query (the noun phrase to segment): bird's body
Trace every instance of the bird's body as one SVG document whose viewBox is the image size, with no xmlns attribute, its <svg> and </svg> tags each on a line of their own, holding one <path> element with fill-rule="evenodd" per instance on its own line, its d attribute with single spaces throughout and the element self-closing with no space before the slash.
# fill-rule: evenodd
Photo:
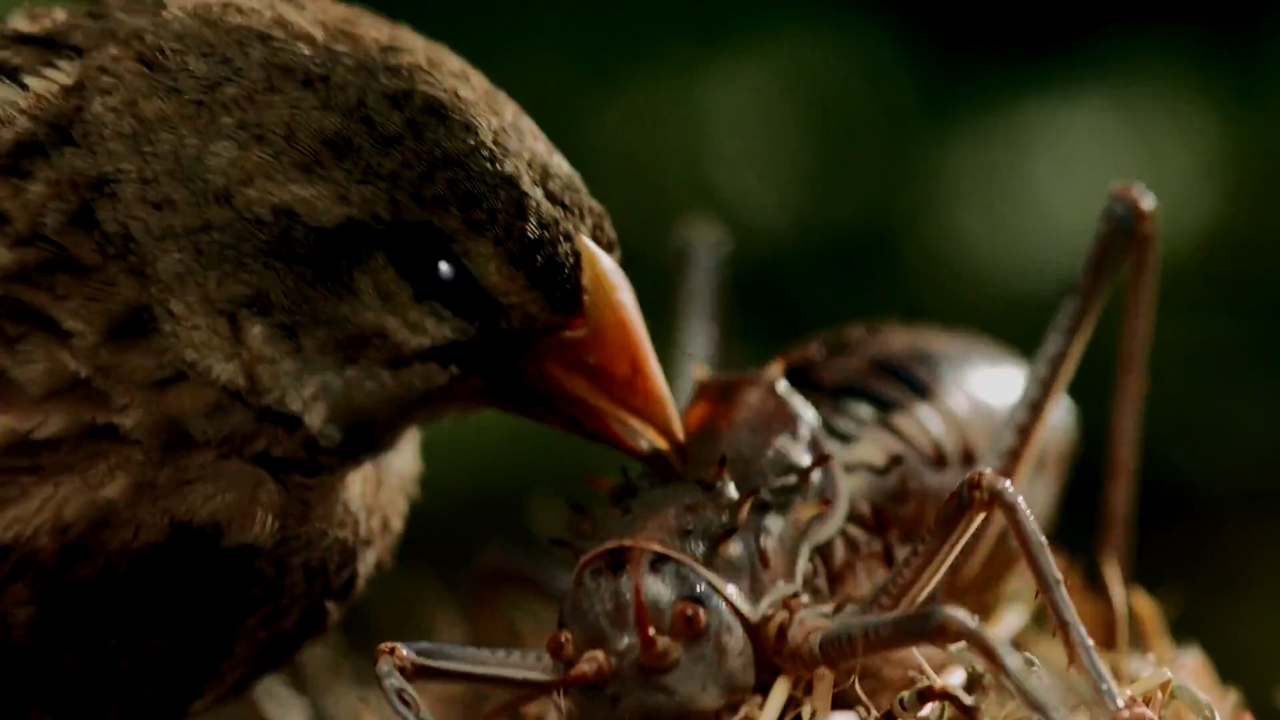
<svg viewBox="0 0 1280 720">
<path fill-rule="evenodd" d="M 0 717 L 181 717 L 239 692 L 333 622 L 394 550 L 417 490 L 417 472 L 378 472 L 369 463 L 399 442 L 399 462 L 416 463 L 416 424 L 458 407 L 493 404 L 622 446 L 617 425 L 593 432 L 591 408 L 546 414 L 504 368 L 542 366 L 541 338 L 594 320 L 586 279 L 618 249 L 609 219 L 567 162 L 516 104 L 446 48 L 364 10 L 325 0 L 128 0 L 88 8 L 23 10 L 0 35 L 0 679 Z M 652 358 L 647 335 L 631 327 L 627 352 Z M 551 397 L 566 393 L 562 374 L 533 374 Z M 552 349 L 558 368 L 574 362 L 570 350 Z"/>
</svg>

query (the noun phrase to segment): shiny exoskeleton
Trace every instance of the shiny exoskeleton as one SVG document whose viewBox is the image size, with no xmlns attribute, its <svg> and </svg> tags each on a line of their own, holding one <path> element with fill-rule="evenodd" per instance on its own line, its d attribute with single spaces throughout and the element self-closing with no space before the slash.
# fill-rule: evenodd
<svg viewBox="0 0 1280 720">
<path fill-rule="evenodd" d="M 995 451 L 1001 430 L 1027 384 L 1030 368 L 1027 359 L 1012 347 L 978 333 L 918 324 L 881 323 L 851 325 L 818 334 L 775 359 L 762 372 L 712 376 L 699 385 L 684 414 L 692 477 L 713 477 L 721 457 L 739 492 L 779 494 L 801 469 L 819 462 L 817 498 L 833 505 L 807 535 L 820 563 L 804 569 L 821 573 L 817 579 L 838 596 L 841 587 L 856 594 L 874 586 L 876 567 L 883 574 L 930 529 L 930 520 L 967 474 Z M 1059 496 L 1076 450 L 1078 423 L 1076 405 L 1064 394 L 1057 397 L 1046 421 L 1041 451 L 1020 492 L 1043 530 L 1052 529 Z M 956 576 L 944 599 L 964 591 Z M 776 542 L 767 533 L 758 540 L 766 546 Z M 778 548 L 785 555 L 800 550 Z"/>
<path fill-rule="evenodd" d="M 405 679 L 447 678 L 516 684 L 540 693 L 562 690 L 580 718 L 713 717 L 761 689 L 787 687 L 822 669 L 847 676 L 887 651 L 964 641 L 990 664 L 1030 709 L 1048 718 L 1066 717 L 1066 710 L 1028 675 L 1024 659 L 1005 641 L 984 632 L 979 619 L 999 600 L 995 589 L 1019 556 L 1026 560 L 1072 655 L 1093 686 L 1101 714 L 1140 718 L 1148 711 L 1118 686 L 1076 614 L 1041 528 L 1052 521 L 1077 442 L 1076 408 L 1064 392 L 1093 331 L 1106 291 L 1126 260 L 1134 266 L 1123 321 L 1108 487 L 1108 522 L 1128 519 L 1154 301 L 1154 197 L 1138 184 L 1113 189 L 1079 282 L 1063 302 L 1034 359 L 976 333 L 905 324 L 858 324 L 819 334 L 754 372 L 714 375 L 697 384 L 683 417 L 686 430 L 685 467 L 679 476 L 659 475 L 615 498 L 622 512 L 577 563 L 557 628 L 544 651 L 494 650 L 429 643 L 388 643 L 379 649 L 379 676 L 402 717 L 425 717 Z M 1125 533 L 1110 529 L 1103 547 L 1104 571 L 1119 573 L 1127 553 Z M 772 720 L 779 709 L 768 701 L 762 716 Z"/>
</svg>

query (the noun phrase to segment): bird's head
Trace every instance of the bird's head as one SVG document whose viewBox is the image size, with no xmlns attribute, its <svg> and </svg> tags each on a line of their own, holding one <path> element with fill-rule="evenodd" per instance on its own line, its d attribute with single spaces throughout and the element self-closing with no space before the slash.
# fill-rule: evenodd
<svg viewBox="0 0 1280 720">
<path fill-rule="evenodd" d="M 137 55 L 145 70 L 129 77 L 147 106 L 136 111 L 132 137 L 146 137 L 164 163 L 177 158 L 187 180 L 167 186 L 148 185 L 101 206 L 145 234 L 185 237 L 180 248 L 167 241 L 145 245 L 152 285 L 177 300 L 159 304 L 188 361 L 267 406 L 301 418 L 323 444 L 377 450 L 404 424 L 423 419 L 423 413 L 467 406 L 499 408 L 615 447 L 635 456 L 678 453 L 683 439 L 679 416 L 629 280 L 619 265 L 619 246 L 609 216 L 565 158 L 517 104 L 449 49 L 363 9 L 338 3 L 308 2 L 304 19 L 288 4 L 243 4 L 242 12 L 229 13 L 224 4 L 173 1 L 183 11 L 152 20 L 166 25 L 163 35 L 139 22 L 132 42 L 113 41 Z M 83 134 L 103 152 L 122 143 L 111 127 L 91 126 Z M 233 343 L 212 342 L 211 334 L 228 335 Z"/>
</svg>

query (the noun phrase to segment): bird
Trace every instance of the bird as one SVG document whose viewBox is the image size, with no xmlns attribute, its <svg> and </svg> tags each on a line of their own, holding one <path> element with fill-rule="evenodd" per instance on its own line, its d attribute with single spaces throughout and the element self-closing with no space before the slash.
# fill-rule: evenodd
<svg viewBox="0 0 1280 720">
<path fill-rule="evenodd" d="M 684 432 L 607 213 L 581 176 L 519 104 L 450 48 L 376 12 L 337 0 L 100 0 L 87 5 L 22 8 L 0 28 L 0 718 L 182 718 L 238 695 L 340 619 L 374 575 L 391 564 L 419 484 L 416 429 L 451 414 L 491 408 L 541 423 L 651 463 L 680 463 Z"/>
</svg>

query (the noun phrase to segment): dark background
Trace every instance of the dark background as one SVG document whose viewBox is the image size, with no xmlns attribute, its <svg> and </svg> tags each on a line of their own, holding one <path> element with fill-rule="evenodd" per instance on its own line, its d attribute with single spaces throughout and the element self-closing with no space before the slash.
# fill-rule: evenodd
<svg viewBox="0 0 1280 720">
<path fill-rule="evenodd" d="M 642 7 L 571 1 L 547 12 L 539 3 L 425 3 L 389 0 L 371 5 L 452 46 L 524 105 L 611 210 L 624 245 L 624 258 L 664 359 L 670 351 L 678 257 L 671 247 L 671 228 L 686 211 L 713 211 L 736 236 L 727 285 L 726 366 L 755 366 L 806 332 L 849 320 L 887 315 L 967 325 L 1003 338 L 1030 352 L 1081 260 L 1110 182 L 1135 177 L 1147 182 L 1161 200 L 1162 280 L 1141 496 L 1137 578 L 1167 603 L 1177 634 L 1201 642 L 1228 680 L 1243 686 L 1258 717 L 1274 717 L 1280 611 L 1280 484 L 1276 477 L 1280 240 L 1276 166 L 1280 155 L 1280 13 L 1189 5 L 1184 14 L 1123 4 L 1096 11 L 1027 6 L 989 15 L 916 4 L 851 7 L 795 3 L 647 3 Z M 427 429 L 427 475 L 398 570 L 381 580 L 347 626 L 359 645 L 423 630 L 412 613 L 415 574 L 465 564 L 472 549 L 502 534 L 519 539 L 528 527 L 529 502 L 577 486 L 592 472 L 617 473 L 618 457 L 518 420 L 483 415 Z M 1071 390 L 1083 409 L 1085 442 L 1055 539 L 1079 554 L 1091 551 L 1113 359 L 1116 307 L 1108 311 Z"/>
<path fill-rule="evenodd" d="M 1190 5 L 1184 14 L 1119 3 L 1098 11 L 1027 6 L 989 15 L 920 4 L 851 7 L 795 3 L 648 3 L 642 8 L 571 1 L 550 12 L 526 2 L 442 4 L 391 0 L 370 4 L 455 48 L 522 104 L 567 155 L 613 214 L 625 259 L 663 358 L 669 354 L 678 259 L 670 244 L 671 227 L 686 211 L 713 211 L 730 226 L 736 241 L 728 275 L 725 366 L 755 366 L 806 332 L 857 318 L 892 316 L 968 325 L 1003 338 L 1030 352 L 1080 261 L 1110 182 L 1131 177 L 1146 181 L 1161 199 L 1162 279 L 1141 497 L 1137 578 L 1166 602 L 1179 636 L 1200 641 L 1228 680 L 1243 686 L 1258 718 L 1274 717 L 1280 631 L 1280 484 L 1277 480 L 1280 217 L 1276 170 L 1280 146 L 1280 13 Z M 466 563 L 468 551 L 500 534 L 521 537 L 531 497 L 550 497 L 594 472 L 617 472 L 617 457 L 521 421 L 483 415 L 427 429 L 425 486 L 397 571 L 383 579 L 348 625 L 358 643 L 403 636 L 415 628 L 404 592 L 415 572 Z M 1071 390 L 1084 411 L 1085 443 L 1055 538 L 1078 554 L 1092 549 L 1117 310 L 1110 308 Z"/>
</svg>

